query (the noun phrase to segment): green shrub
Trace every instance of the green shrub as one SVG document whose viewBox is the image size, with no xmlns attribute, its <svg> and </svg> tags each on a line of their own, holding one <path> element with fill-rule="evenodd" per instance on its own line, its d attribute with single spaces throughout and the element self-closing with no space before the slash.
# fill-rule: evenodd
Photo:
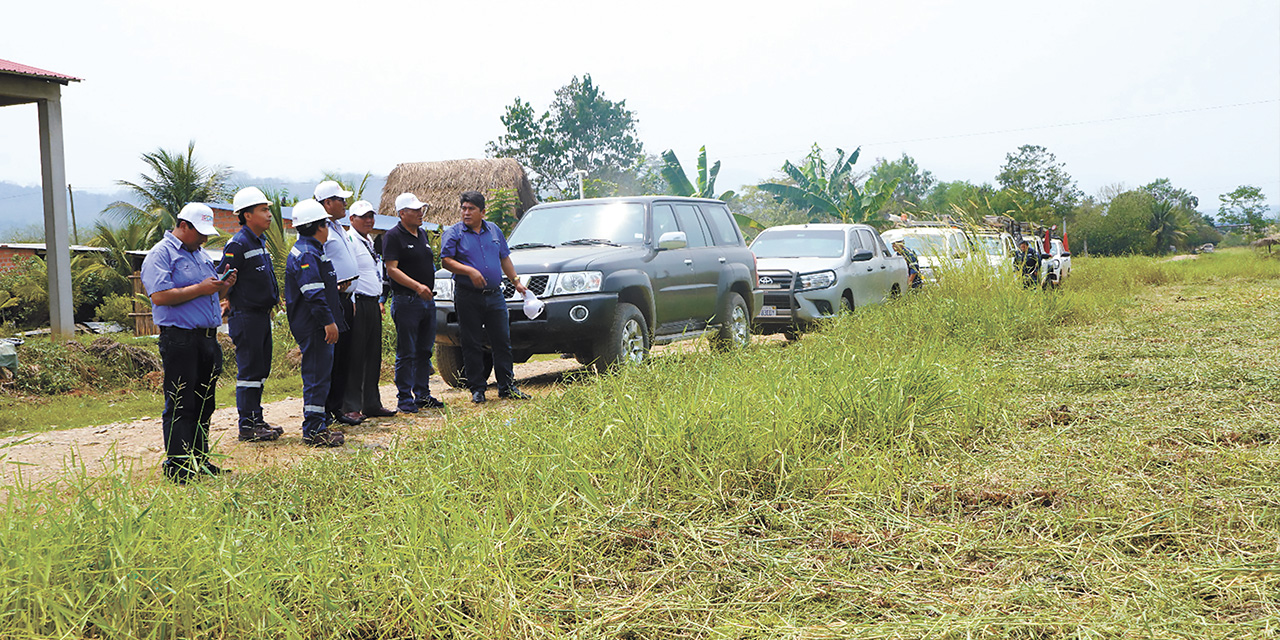
<svg viewBox="0 0 1280 640">
<path fill-rule="evenodd" d="M 95 310 L 95 317 L 98 321 L 107 322 L 115 322 L 126 327 L 132 327 L 132 320 L 129 315 L 133 310 L 135 297 L 132 293 L 125 295 L 119 294 L 111 294 Z"/>
</svg>

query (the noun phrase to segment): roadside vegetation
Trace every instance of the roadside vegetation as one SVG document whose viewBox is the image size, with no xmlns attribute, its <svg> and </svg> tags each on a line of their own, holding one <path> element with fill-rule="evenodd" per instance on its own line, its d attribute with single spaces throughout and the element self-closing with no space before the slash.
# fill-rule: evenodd
<svg viewBox="0 0 1280 640">
<path fill-rule="evenodd" d="M 0 637 L 286 637 L 947 638 L 1271 637 L 1280 632 L 1280 473 L 1276 404 L 1280 261 L 1234 250 L 1173 263 L 1139 257 L 1080 260 L 1064 288 L 1051 294 L 972 274 L 949 274 L 944 285 L 845 317 L 793 344 L 763 343 L 738 353 L 680 352 L 605 376 L 582 375 L 557 394 L 506 411 L 494 407 L 448 423 L 438 437 L 382 451 L 347 451 L 297 464 L 178 488 L 117 473 L 69 477 L 62 488 L 11 489 L 0 539 Z"/>
</svg>

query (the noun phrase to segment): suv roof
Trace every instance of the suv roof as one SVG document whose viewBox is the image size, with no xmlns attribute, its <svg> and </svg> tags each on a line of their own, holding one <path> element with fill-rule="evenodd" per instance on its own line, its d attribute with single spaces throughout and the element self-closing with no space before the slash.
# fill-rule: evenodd
<svg viewBox="0 0 1280 640">
<path fill-rule="evenodd" d="M 810 229 L 824 230 L 822 229 L 837 230 L 871 228 L 869 225 L 857 223 L 806 223 L 804 224 L 798 224 L 780 225 L 769 227 L 764 231 L 777 230 Z"/>
<path fill-rule="evenodd" d="M 725 204 L 722 200 L 682 196 L 648 195 L 644 196 L 632 196 L 601 198 L 581 199 L 541 203 L 536 207 L 540 208 L 575 205 L 586 203 L 600 204 L 619 203 L 643 203 L 648 204 L 658 201 L 681 201 Z"/>
</svg>

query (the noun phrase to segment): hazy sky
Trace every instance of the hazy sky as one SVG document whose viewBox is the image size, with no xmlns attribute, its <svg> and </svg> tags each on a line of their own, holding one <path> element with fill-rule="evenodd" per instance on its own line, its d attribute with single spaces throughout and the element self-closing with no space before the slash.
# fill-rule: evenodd
<svg viewBox="0 0 1280 640">
<path fill-rule="evenodd" d="M 651 154 L 671 147 L 690 167 L 701 144 L 723 163 L 721 189 L 766 179 L 787 159 L 798 160 L 815 141 L 828 150 L 864 148 L 856 169 L 868 169 L 876 157 L 912 156 L 941 180 L 993 181 L 1007 154 L 1023 143 L 1047 146 L 1088 194 L 1117 182 L 1133 187 L 1164 177 L 1200 196 L 1202 211 L 1217 210 L 1217 195 L 1244 183 L 1261 187 L 1272 204 L 1280 193 L 1280 4 L 1277 0 L 877 1 L 810 2 L 449 2 L 221 0 L 217 2 L 15 0 L 0 10 L 0 58 L 84 78 L 63 90 L 68 180 L 78 188 L 108 188 L 143 171 L 138 154 L 160 147 L 181 148 L 194 138 L 199 158 L 258 176 L 308 180 L 327 170 L 387 174 L 397 163 L 483 156 L 485 143 L 503 133 L 498 117 L 517 95 L 544 111 L 558 87 L 587 72 L 612 100 L 624 99 L 639 119 L 639 136 Z M 35 106 L 0 107 L 0 180 L 37 185 L 40 177 Z"/>
</svg>

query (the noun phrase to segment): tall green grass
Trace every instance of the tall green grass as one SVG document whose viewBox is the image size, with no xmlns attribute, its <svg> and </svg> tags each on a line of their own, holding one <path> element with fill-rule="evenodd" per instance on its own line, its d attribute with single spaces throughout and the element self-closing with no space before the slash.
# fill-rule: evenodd
<svg viewBox="0 0 1280 640">
<path fill-rule="evenodd" d="M 993 637 L 1056 637 L 1072 623 L 1047 614 L 957 619 L 941 601 L 932 614 L 914 605 L 894 613 L 894 588 L 861 584 L 870 577 L 930 571 L 940 556 L 959 553 L 970 525 L 955 520 L 923 534 L 917 518 L 939 507 L 921 499 L 920 484 L 940 461 L 961 465 L 991 434 L 1014 428 L 1019 417 L 1011 372 L 999 363 L 1018 358 L 1029 343 L 1056 335 L 1062 326 L 1092 322 L 1144 287 L 1139 269 L 1225 278 L 1232 268 L 1228 257 L 1187 270 L 1130 259 L 1079 261 L 1076 280 L 1058 292 L 1026 291 L 1016 281 L 957 273 L 945 285 L 846 316 L 795 344 L 759 344 L 739 353 L 679 352 L 605 377 L 583 376 L 549 399 L 451 422 L 438 437 L 382 451 L 350 449 L 301 465 L 183 487 L 130 482 L 126 473 L 70 476 L 64 489 L 11 489 L 0 539 L 0 637 L 225 638 L 272 637 L 847 637 L 865 623 L 880 636 L 935 636 L 950 624 Z M 1127 272 L 1123 287 L 1100 275 L 1116 264 Z"/>
</svg>

